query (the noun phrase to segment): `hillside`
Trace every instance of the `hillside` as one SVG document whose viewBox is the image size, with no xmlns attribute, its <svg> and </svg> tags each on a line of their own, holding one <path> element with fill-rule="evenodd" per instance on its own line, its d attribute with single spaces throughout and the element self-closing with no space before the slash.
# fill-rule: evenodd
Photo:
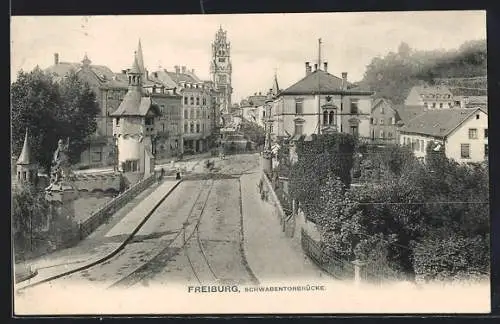
<svg viewBox="0 0 500 324">
<path fill-rule="evenodd" d="M 457 49 L 446 51 L 442 50 L 426 51 L 414 51 L 407 43 L 401 43 L 397 53 L 391 52 L 383 57 L 377 57 L 373 59 L 366 69 L 363 80 L 358 84 L 370 88 L 376 92 L 375 97 L 379 98 L 383 97 L 390 99 L 397 104 L 403 103 L 411 87 L 424 83 L 433 84 L 450 84 L 454 87 L 479 92 L 477 96 L 486 94 L 487 57 L 486 40 L 467 41 Z"/>
</svg>

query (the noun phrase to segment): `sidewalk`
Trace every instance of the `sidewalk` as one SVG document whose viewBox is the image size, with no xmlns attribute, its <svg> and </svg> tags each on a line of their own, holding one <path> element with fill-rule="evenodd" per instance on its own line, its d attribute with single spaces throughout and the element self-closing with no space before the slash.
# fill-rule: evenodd
<svg viewBox="0 0 500 324">
<path fill-rule="evenodd" d="M 39 271 L 37 275 L 31 279 L 22 282 L 16 285 L 17 289 L 43 280 L 56 275 L 79 268 L 96 261 L 111 253 L 119 247 L 136 228 L 157 202 L 171 190 L 176 185 L 178 181 L 172 180 L 167 180 L 159 185 L 156 184 L 151 188 L 140 194 L 111 217 L 109 223 L 101 225 L 97 230 L 73 247 L 53 252 L 40 258 L 16 265 L 16 267 L 26 267 L 31 266 L 33 269 Z"/>
<path fill-rule="evenodd" d="M 261 173 L 257 172 L 252 174 L 242 175 L 241 180 L 242 204 L 245 254 L 248 264 L 261 284 L 266 283 L 306 281 L 311 281 L 315 282 L 328 280 L 328 276 L 324 273 L 305 256 L 301 248 L 292 242 L 291 238 L 287 238 L 281 228 L 280 223 L 271 205 L 261 200 L 259 194 L 257 186 Z"/>
</svg>

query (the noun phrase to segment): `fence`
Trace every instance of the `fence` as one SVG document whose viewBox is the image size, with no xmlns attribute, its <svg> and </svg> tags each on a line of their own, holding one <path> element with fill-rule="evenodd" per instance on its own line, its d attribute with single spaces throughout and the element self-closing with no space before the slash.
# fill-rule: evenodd
<svg viewBox="0 0 500 324">
<path fill-rule="evenodd" d="M 275 208 L 278 217 L 282 226 L 283 231 L 287 236 L 292 237 L 294 233 L 295 229 L 295 220 L 292 213 L 291 209 L 287 208 L 288 207 L 283 208 L 282 204 L 276 193 L 272 184 L 267 175 L 264 172 L 260 180 L 263 182 L 263 189 L 267 194 L 269 201 Z"/>
<path fill-rule="evenodd" d="M 354 279 L 354 265 L 350 261 L 346 260 L 332 252 L 327 252 L 323 243 L 322 242 L 318 242 L 311 238 L 304 229 L 301 229 L 301 242 L 302 248 L 305 254 L 322 269 L 327 273 L 338 279 Z"/>
<path fill-rule="evenodd" d="M 156 179 L 156 174 L 152 173 L 151 175 L 132 186 L 115 198 L 109 201 L 93 214 L 84 222 L 79 224 L 80 239 L 83 239 L 89 235 L 98 227 L 104 223 L 109 217 L 143 191 L 154 183 Z"/>
</svg>

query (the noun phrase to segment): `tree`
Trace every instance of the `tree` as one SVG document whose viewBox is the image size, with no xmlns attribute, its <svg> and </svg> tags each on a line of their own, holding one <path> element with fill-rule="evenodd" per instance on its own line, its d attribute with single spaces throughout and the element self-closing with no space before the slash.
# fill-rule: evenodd
<svg viewBox="0 0 500 324">
<path fill-rule="evenodd" d="M 55 83 L 51 76 L 36 68 L 28 73 L 20 71 L 17 79 L 11 86 L 12 152 L 15 156 L 19 155 L 22 147 L 26 128 L 30 129 L 33 158 L 48 171 L 50 167 L 52 156 L 59 139 L 70 137 L 70 154 L 72 162 L 76 162 L 85 147 L 82 143 L 96 130 L 96 123 L 95 118 L 99 112 L 99 108 L 95 95 L 88 86 L 80 81 L 75 73 L 69 74 L 60 84 Z"/>
<path fill-rule="evenodd" d="M 29 186 L 22 187 L 14 187 L 12 191 L 12 227 L 15 251 L 19 253 L 21 251 L 30 251 L 35 249 L 40 245 L 41 241 L 39 236 L 40 228 L 46 223 L 49 216 L 49 205 L 42 192 L 37 191 L 35 187 Z"/>
<path fill-rule="evenodd" d="M 30 129 L 30 141 L 33 157 L 38 162 L 48 170 L 50 166 L 51 157 L 53 150 L 57 144 L 58 132 L 56 113 L 60 104 L 60 99 L 58 86 L 53 81 L 50 77 L 45 74 L 37 67 L 31 72 L 27 73 L 20 71 L 16 80 L 11 86 L 11 112 L 12 134 L 12 148 L 13 154 L 17 157 L 22 149 L 26 127 Z"/>
<path fill-rule="evenodd" d="M 97 103 L 95 94 L 87 83 L 82 82 L 74 72 L 68 75 L 60 84 L 61 104 L 57 117 L 60 129 L 60 137 L 65 138 L 69 137 L 71 141 L 69 154 L 71 162 L 75 163 L 79 161 L 81 152 L 83 152 L 88 144 L 88 137 L 95 133 L 97 126 L 96 116 L 99 114 L 99 107 Z"/>
</svg>

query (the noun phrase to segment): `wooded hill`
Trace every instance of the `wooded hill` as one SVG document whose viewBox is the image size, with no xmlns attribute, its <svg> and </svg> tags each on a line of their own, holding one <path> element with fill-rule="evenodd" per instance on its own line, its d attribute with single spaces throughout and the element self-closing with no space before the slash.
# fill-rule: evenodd
<svg viewBox="0 0 500 324">
<path fill-rule="evenodd" d="M 396 104 L 402 104 L 409 91 L 413 86 L 425 83 L 431 84 L 451 84 L 458 89 L 462 88 L 476 90 L 480 93 L 470 95 L 486 95 L 487 55 L 486 40 L 475 40 L 466 42 L 457 49 L 445 51 L 444 50 L 422 51 L 414 50 L 406 43 L 401 43 L 397 52 L 390 52 L 385 57 L 375 57 L 367 67 L 364 76 L 359 85 L 373 89 L 376 98 L 389 98 Z"/>
</svg>

